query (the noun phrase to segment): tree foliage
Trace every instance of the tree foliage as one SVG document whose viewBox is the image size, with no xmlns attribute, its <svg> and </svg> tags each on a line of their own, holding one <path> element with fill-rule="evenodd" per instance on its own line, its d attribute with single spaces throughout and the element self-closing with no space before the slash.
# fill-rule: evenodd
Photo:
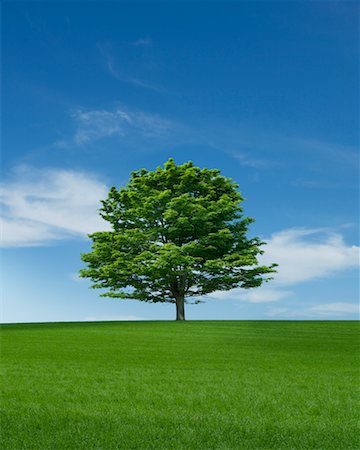
<svg viewBox="0 0 360 450">
<path fill-rule="evenodd" d="M 238 185 L 230 179 L 220 175 L 220 170 L 199 169 L 190 162 L 178 165 L 171 159 L 154 171 L 143 169 L 132 173 L 128 184 L 118 190 L 112 186 L 106 200 L 102 201 L 101 216 L 112 225 L 112 231 L 97 232 L 89 235 L 93 242 L 92 251 L 82 255 L 82 260 L 87 263 L 87 268 L 80 271 L 80 276 L 90 278 L 95 284 L 91 287 L 108 289 L 103 296 L 133 299 L 149 302 L 169 302 L 177 304 L 177 318 L 184 318 L 184 303 L 192 297 L 203 296 L 217 290 L 228 290 L 236 287 L 249 288 L 260 286 L 268 274 L 275 271 L 274 266 L 259 266 L 257 256 L 262 252 L 261 247 L 264 243 L 257 237 L 247 238 L 247 230 L 253 219 L 243 216 L 241 205 L 243 199 L 238 190 Z"/>
</svg>

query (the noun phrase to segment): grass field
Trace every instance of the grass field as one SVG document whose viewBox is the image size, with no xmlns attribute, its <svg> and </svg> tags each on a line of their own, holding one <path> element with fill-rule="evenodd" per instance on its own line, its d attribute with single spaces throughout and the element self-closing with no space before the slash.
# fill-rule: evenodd
<svg viewBox="0 0 360 450">
<path fill-rule="evenodd" d="M 3 325 L 1 333 L 1 363 L 3 372 L 2 415 L 2 449 L 288 449 L 359 449 L 359 322 L 194 321 L 190 322 L 111 322 Z"/>
</svg>

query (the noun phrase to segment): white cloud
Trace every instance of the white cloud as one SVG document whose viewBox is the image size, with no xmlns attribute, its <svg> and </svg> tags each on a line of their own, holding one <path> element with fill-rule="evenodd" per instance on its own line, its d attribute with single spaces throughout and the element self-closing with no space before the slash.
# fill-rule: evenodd
<svg viewBox="0 0 360 450">
<path fill-rule="evenodd" d="M 294 293 L 287 288 L 315 279 L 327 277 L 345 270 L 351 269 L 359 266 L 359 247 L 347 245 L 341 234 L 324 229 L 287 229 L 273 234 L 269 239 L 263 239 L 268 243 L 263 248 L 265 252 L 259 259 L 260 264 L 269 265 L 273 263 L 278 263 L 277 273 L 271 276 L 275 279 L 270 282 L 270 287 L 266 284 L 258 288 L 249 290 L 237 289 L 226 291 L 215 291 L 207 297 L 220 300 L 235 299 L 252 303 L 264 303 L 273 302 L 289 298 Z"/>
<path fill-rule="evenodd" d="M 239 288 L 234 289 L 227 291 L 216 291 L 208 295 L 207 297 L 218 300 L 238 300 L 245 301 L 251 303 L 265 303 L 277 301 L 288 297 L 292 295 L 292 292 L 287 290 L 275 289 L 265 287 L 261 287 L 256 289 L 246 290 Z"/>
<path fill-rule="evenodd" d="M 251 303 L 257 303 L 272 302 L 280 300 L 288 297 L 292 295 L 292 291 L 286 290 L 275 289 L 264 287 L 260 290 L 250 290 L 244 293 L 242 297 Z"/>
<path fill-rule="evenodd" d="M 116 135 L 125 136 L 125 126 L 131 121 L 127 114 L 120 111 L 119 114 L 117 112 L 113 113 L 106 110 L 93 110 L 87 111 L 79 109 L 72 112 L 71 116 L 75 121 L 78 127 L 74 136 L 74 142 L 78 145 L 82 145 L 87 143 L 90 141 L 112 136 Z"/>
<path fill-rule="evenodd" d="M 260 259 L 260 263 L 269 264 L 275 262 L 279 264 L 278 273 L 274 275 L 274 279 L 277 285 L 292 285 L 315 279 L 329 276 L 333 273 L 353 268 L 359 266 L 359 247 L 346 244 L 341 234 L 324 229 L 289 229 L 273 234 L 264 247 L 265 252 Z"/>
<path fill-rule="evenodd" d="M 131 136 L 133 134 L 147 138 L 154 138 L 167 136 L 168 132 L 176 127 L 175 123 L 160 117 L 154 114 L 150 114 L 142 111 L 131 111 L 123 107 L 119 107 L 114 109 L 98 109 L 88 110 L 79 108 L 71 111 L 71 118 L 73 119 L 76 128 L 73 137 L 69 140 L 57 142 L 55 145 L 59 147 L 66 147 L 70 144 L 81 146 L 93 141 L 116 136 L 123 138 Z"/>
<path fill-rule="evenodd" d="M 108 188 L 94 176 L 83 172 L 51 169 L 41 170 L 23 167 L 16 170 L 11 180 L 1 185 L 0 202 L 3 208 L 1 220 L 2 226 L 2 246 L 29 246 L 40 245 L 52 240 L 75 236 L 83 236 L 88 233 L 101 230 L 109 229 L 108 225 L 99 215 L 97 211 L 101 205 L 100 200 L 107 197 Z"/>
<path fill-rule="evenodd" d="M 302 309 L 278 308 L 272 308 L 267 311 L 267 316 L 271 317 L 282 318 L 293 318 L 298 319 L 302 318 L 306 319 L 311 318 L 323 318 L 339 317 L 344 316 L 355 315 L 359 316 L 359 305 L 352 303 L 341 302 L 335 303 L 321 304 L 314 306 Z"/>
<path fill-rule="evenodd" d="M 49 228 L 47 225 L 29 220 L 17 218 L 12 218 L 0 217 L 1 243 L 3 247 L 22 246 L 26 246 L 37 245 L 42 242 L 59 239 L 61 238 L 61 234 L 57 233 L 56 230 Z"/>
</svg>

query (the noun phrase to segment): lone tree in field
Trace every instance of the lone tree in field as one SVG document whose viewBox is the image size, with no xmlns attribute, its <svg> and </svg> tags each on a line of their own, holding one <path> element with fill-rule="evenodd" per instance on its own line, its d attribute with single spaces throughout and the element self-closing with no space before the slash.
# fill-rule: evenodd
<svg viewBox="0 0 360 450">
<path fill-rule="evenodd" d="M 236 287 L 251 288 L 260 286 L 266 279 L 265 275 L 274 271 L 274 266 L 258 266 L 257 255 L 262 253 L 260 248 L 263 243 L 257 237 L 249 239 L 246 235 L 249 224 L 254 220 L 242 215 L 241 203 L 243 199 L 238 191 L 238 185 L 228 178 L 221 176 L 219 170 L 200 169 L 190 162 L 177 166 L 173 159 L 168 159 L 163 168 L 159 167 L 153 172 L 143 169 L 132 173 L 128 184 L 118 190 L 112 186 L 106 200 L 102 201 L 101 216 L 112 225 L 112 231 L 94 233 L 89 236 L 93 241 L 92 251 L 81 256 L 89 267 L 80 271 L 80 276 L 90 278 L 95 284 L 91 287 L 109 289 L 103 296 L 132 299 L 148 302 L 168 302 L 176 304 L 176 320 L 185 320 L 184 304 L 191 297 L 202 296 L 218 290 L 228 290 Z"/>
</svg>

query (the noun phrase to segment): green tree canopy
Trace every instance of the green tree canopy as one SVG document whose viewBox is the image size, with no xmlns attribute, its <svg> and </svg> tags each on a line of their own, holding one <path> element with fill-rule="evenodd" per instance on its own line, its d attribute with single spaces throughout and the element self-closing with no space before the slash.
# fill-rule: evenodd
<svg viewBox="0 0 360 450">
<path fill-rule="evenodd" d="M 220 170 L 201 169 L 190 162 L 177 166 L 172 158 L 154 171 L 143 169 L 132 173 L 128 184 L 118 190 L 112 187 L 100 210 L 100 215 L 112 225 L 112 231 L 97 232 L 88 236 L 93 240 L 92 251 L 81 256 L 83 261 L 87 263 L 87 268 L 80 271 L 80 276 L 90 278 L 94 283 L 92 287 L 108 289 L 102 296 L 141 300 L 147 302 L 168 302 L 176 304 L 177 320 L 185 319 L 184 304 L 192 297 L 203 296 L 217 290 L 228 290 L 236 287 L 249 288 L 259 287 L 267 279 L 266 275 L 275 271 L 275 265 L 263 266 L 258 264 L 257 256 L 262 253 L 261 247 L 264 243 L 257 237 L 247 238 L 247 230 L 253 219 L 243 216 L 241 205 L 243 199 L 238 190 L 239 186 L 230 179 L 220 175 Z"/>
</svg>

